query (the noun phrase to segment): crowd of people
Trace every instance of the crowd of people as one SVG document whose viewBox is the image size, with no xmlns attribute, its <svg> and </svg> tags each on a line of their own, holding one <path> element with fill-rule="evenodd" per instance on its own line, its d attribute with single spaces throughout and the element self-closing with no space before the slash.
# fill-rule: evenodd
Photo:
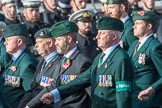
<svg viewBox="0 0 162 108">
<path fill-rule="evenodd" d="M 1 7 L 0 18 L 0 108 L 160 108 L 162 105 L 161 101 L 162 97 L 162 28 L 162 14 L 155 9 L 155 0 L 141 0 L 143 7 L 139 9 L 137 0 L 130 1 L 128 0 L 101 0 L 100 2 L 102 5 L 100 12 L 96 13 L 91 9 L 87 9 L 86 7 L 88 0 L 16 0 L 0 0 Z"/>
</svg>

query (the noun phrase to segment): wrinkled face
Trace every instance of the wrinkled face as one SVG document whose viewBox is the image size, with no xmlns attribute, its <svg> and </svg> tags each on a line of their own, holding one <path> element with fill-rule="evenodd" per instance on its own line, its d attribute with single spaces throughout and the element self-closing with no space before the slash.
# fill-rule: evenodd
<svg viewBox="0 0 162 108">
<path fill-rule="evenodd" d="M 4 5 L 2 9 L 4 13 L 5 17 L 11 20 L 15 19 L 16 17 L 16 8 L 14 3 L 8 3 L 10 4 L 6 4 L 5 7 Z"/>
<path fill-rule="evenodd" d="M 133 25 L 134 31 L 134 35 L 138 37 L 143 37 L 147 31 L 146 25 L 147 26 L 145 22 L 142 20 L 136 20 L 134 23 L 134 27 Z"/>
<path fill-rule="evenodd" d="M 5 40 L 4 44 L 6 48 L 6 52 L 8 52 L 10 54 L 16 53 L 18 51 L 19 39 L 17 36 L 13 36 L 11 37 L 7 37 Z"/>
<path fill-rule="evenodd" d="M 155 4 L 155 0 L 142 0 L 143 4 L 144 7 L 150 10 L 154 9 Z"/>
<path fill-rule="evenodd" d="M 72 0 L 72 4 L 71 5 L 74 11 L 76 11 L 81 9 L 85 9 L 87 4 L 87 0 L 75 0 L 75 4 L 74 1 Z M 77 9 L 77 7 L 79 8 Z M 75 5 L 76 4 L 76 5 Z"/>
<path fill-rule="evenodd" d="M 82 22 L 84 21 L 78 21 L 77 23 L 79 30 L 80 33 L 86 35 L 90 30 L 91 32 L 92 25 L 91 27 L 91 22 L 90 21 L 86 22 L 88 21 Z"/>
<path fill-rule="evenodd" d="M 120 8 L 120 4 L 109 4 L 108 7 L 108 15 L 111 17 L 115 18 L 120 19 L 120 18 L 122 14 Z"/>
<path fill-rule="evenodd" d="M 49 38 L 37 38 L 36 40 L 35 47 L 39 55 L 41 55 L 43 57 L 48 55 L 49 54 L 50 42 Z"/>
<path fill-rule="evenodd" d="M 98 33 L 96 37 L 98 46 L 100 48 L 104 51 L 105 50 L 112 45 L 113 41 L 114 41 L 113 38 L 113 34 L 111 30 L 98 30 Z"/>
<path fill-rule="evenodd" d="M 40 8 L 25 8 L 24 11 L 24 15 L 26 20 L 32 23 L 36 23 L 35 22 L 39 21 L 40 16 L 39 9 Z"/>
<path fill-rule="evenodd" d="M 56 0 L 44 0 L 44 1 L 49 8 L 54 9 L 56 8 Z"/>
<path fill-rule="evenodd" d="M 64 54 L 66 50 L 67 52 L 69 45 L 68 40 L 66 36 L 61 36 L 56 38 L 55 39 L 55 43 L 57 51 L 59 54 Z"/>
</svg>

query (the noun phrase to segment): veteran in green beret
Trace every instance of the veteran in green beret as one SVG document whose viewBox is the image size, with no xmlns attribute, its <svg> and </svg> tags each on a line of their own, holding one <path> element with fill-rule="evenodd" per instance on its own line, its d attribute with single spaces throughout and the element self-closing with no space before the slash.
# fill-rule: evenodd
<svg viewBox="0 0 162 108">
<path fill-rule="evenodd" d="M 135 41 L 130 48 L 128 53 L 132 59 L 135 66 L 134 74 L 133 79 L 133 83 L 132 108 L 159 108 L 160 105 L 162 105 L 161 101 L 162 97 L 161 87 L 162 83 L 162 65 L 159 64 L 162 64 L 162 44 L 154 37 L 153 33 L 155 29 L 156 25 L 156 15 L 154 12 L 150 11 L 145 11 L 141 10 L 143 11 L 136 11 L 133 13 L 134 27 L 134 35 L 139 38 L 139 41 Z"/>
<path fill-rule="evenodd" d="M 54 101 L 56 103 L 60 100 L 61 100 L 72 94 L 81 90 L 91 85 L 91 89 L 92 93 L 91 92 L 92 100 L 92 107 L 95 108 L 131 108 L 131 97 L 132 75 L 133 69 L 131 60 L 126 52 L 120 47 L 119 43 L 121 34 L 124 28 L 123 22 L 119 20 L 114 18 L 108 17 L 102 17 L 102 18 L 98 20 L 97 26 L 98 30 L 98 35 L 96 36 L 98 47 L 100 47 L 101 48 L 103 52 L 96 57 L 91 67 L 87 70 L 81 74 L 75 79 L 69 83 L 65 85 L 58 87 L 50 92 L 47 93 L 42 96 L 41 101 L 44 103 L 48 104 Z"/>
<path fill-rule="evenodd" d="M 107 9 L 106 13 L 107 12 L 106 14 L 108 14 L 108 16 L 119 19 L 124 23 L 124 29 L 122 34 L 120 43 L 121 47 L 127 51 L 129 47 L 132 43 L 134 41 L 138 39 L 138 38 L 134 36 L 133 31 L 133 22 L 131 18 L 128 14 L 127 12 L 128 10 L 128 1 L 126 0 L 107 0 L 103 3 L 105 3 L 106 6 L 107 4 Z"/>
<path fill-rule="evenodd" d="M 97 34 L 93 33 L 92 29 L 93 17 L 95 15 L 93 11 L 88 9 L 82 9 L 78 11 L 73 13 L 69 18 L 69 21 L 72 21 L 76 23 L 79 29 L 78 32 L 76 39 L 76 43 L 79 48 L 80 48 L 81 52 L 87 56 L 93 61 L 96 56 L 97 55 L 102 51 L 98 48 L 96 39 L 96 35 Z"/>
<path fill-rule="evenodd" d="M 32 80 L 33 80 L 34 73 L 36 69 L 37 63 L 33 55 L 26 50 L 26 38 L 28 34 L 27 30 L 25 26 L 20 24 L 10 24 L 12 25 L 8 25 L 3 31 L 3 35 L 5 39 L 4 45 L 5 45 L 7 54 L 8 53 L 11 54 L 12 58 L 10 62 L 8 63 L 6 68 L 3 72 L 3 79 L 1 82 L 0 89 L 5 96 L 4 97 L 7 101 L 7 103 L 2 103 L 3 105 L 8 104 L 9 107 L 12 108 L 17 108 L 17 107 L 19 103 L 26 91 L 27 91 L 30 89 Z M 0 107 L 2 107 L 1 105 Z"/>
</svg>

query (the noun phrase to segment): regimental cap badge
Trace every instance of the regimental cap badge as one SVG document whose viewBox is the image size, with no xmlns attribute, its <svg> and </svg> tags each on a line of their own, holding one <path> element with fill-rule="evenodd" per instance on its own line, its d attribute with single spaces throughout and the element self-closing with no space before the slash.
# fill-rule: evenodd
<svg viewBox="0 0 162 108">
<path fill-rule="evenodd" d="M 44 32 L 40 32 L 39 36 L 42 37 L 45 35 Z"/>
<path fill-rule="evenodd" d="M 108 4 L 112 4 L 113 2 L 113 0 L 108 0 L 108 2 L 107 0 Z"/>
<path fill-rule="evenodd" d="M 85 18 L 89 18 L 90 16 L 90 14 L 86 11 L 84 11 L 82 15 L 84 19 Z"/>
</svg>

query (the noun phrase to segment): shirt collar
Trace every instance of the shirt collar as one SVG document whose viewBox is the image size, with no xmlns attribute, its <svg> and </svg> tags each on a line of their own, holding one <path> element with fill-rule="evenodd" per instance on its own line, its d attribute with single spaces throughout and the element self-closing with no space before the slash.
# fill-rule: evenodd
<svg viewBox="0 0 162 108">
<path fill-rule="evenodd" d="M 121 20 L 124 24 L 129 18 L 129 16 L 128 15 Z"/>
<path fill-rule="evenodd" d="M 19 52 L 12 56 L 12 60 L 14 61 L 24 52 L 25 48 L 24 48 L 19 51 Z"/>
<path fill-rule="evenodd" d="M 64 57 L 69 58 L 77 49 L 77 47 L 74 47 L 73 49 L 69 51 L 65 56 L 64 54 Z"/>
<path fill-rule="evenodd" d="M 3 37 L 0 37 L 0 43 L 1 41 Z"/>
<path fill-rule="evenodd" d="M 151 34 L 140 40 L 139 41 L 141 45 L 145 43 L 147 39 L 153 35 L 153 33 L 151 33 Z"/>
<path fill-rule="evenodd" d="M 108 48 L 104 51 L 105 56 L 103 58 L 103 63 L 111 53 L 119 44 L 118 43 Z"/>
<path fill-rule="evenodd" d="M 55 51 L 53 52 L 47 56 L 44 57 L 44 58 L 46 62 L 47 65 L 51 60 L 51 59 L 57 55 L 58 54 L 57 51 Z"/>
</svg>

